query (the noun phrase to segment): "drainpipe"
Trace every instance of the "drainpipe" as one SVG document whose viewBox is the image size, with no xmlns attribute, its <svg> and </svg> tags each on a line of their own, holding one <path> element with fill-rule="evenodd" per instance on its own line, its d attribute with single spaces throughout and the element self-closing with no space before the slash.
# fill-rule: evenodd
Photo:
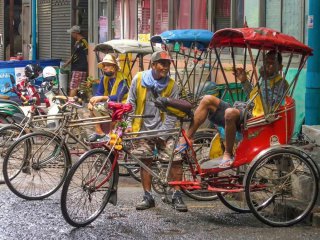
<svg viewBox="0 0 320 240">
<path fill-rule="evenodd" d="M 32 60 L 36 60 L 37 56 L 37 19 L 36 10 L 37 6 L 36 2 L 37 2 L 36 0 L 32 0 Z"/>
<path fill-rule="evenodd" d="M 306 88 L 305 105 L 305 125 L 320 125 L 320 44 L 318 44 L 320 37 L 320 0 L 309 0 L 309 4 L 308 29 L 308 44 L 313 50 L 314 55 L 308 59 L 307 72 Z"/>
</svg>

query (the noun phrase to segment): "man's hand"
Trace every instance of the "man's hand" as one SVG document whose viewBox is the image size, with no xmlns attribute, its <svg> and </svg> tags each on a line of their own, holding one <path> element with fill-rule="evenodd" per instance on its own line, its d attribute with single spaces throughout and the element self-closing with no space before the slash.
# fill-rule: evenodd
<svg viewBox="0 0 320 240">
<path fill-rule="evenodd" d="M 88 104 L 88 109 L 92 111 L 93 109 L 93 107 L 96 103 L 101 102 L 105 102 L 109 100 L 109 97 L 107 96 L 95 96 L 91 98 Z"/>
<path fill-rule="evenodd" d="M 109 100 L 109 97 L 107 96 L 95 96 L 90 99 L 90 103 L 93 105 L 99 102 L 105 102 Z"/>
<path fill-rule="evenodd" d="M 87 108 L 88 106 L 88 110 L 93 111 L 93 106 L 89 101 Z"/>
<path fill-rule="evenodd" d="M 244 69 L 242 68 L 237 68 L 234 74 L 238 80 L 242 83 L 246 81 L 247 79 L 246 73 Z"/>
</svg>

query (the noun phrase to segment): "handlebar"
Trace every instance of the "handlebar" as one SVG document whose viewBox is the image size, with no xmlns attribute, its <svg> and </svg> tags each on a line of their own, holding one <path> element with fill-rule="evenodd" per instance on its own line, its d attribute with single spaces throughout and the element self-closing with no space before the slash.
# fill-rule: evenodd
<svg viewBox="0 0 320 240">
<path fill-rule="evenodd" d="M 57 99 L 61 99 L 67 101 L 65 104 L 61 105 L 58 106 L 59 110 L 63 110 L 68 106 L 74 107 L 77 108 L 83 108 L 82 102 L 83 103 L 81 98 L 79 98 L 76 96 L 72 98 L 72 97 L 59 96 L 55 96 L 54 98 L 53 96 L 53 101 L 55 101 Z"/>
</svg>

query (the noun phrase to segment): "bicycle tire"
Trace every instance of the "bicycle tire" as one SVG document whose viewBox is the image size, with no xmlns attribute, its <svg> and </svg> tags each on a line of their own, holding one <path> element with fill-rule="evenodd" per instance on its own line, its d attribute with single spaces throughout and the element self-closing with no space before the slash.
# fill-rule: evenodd
<svg viewBox="0 0 320 240">
<path fill-rule="evenodd" d="M 198 161 L 199 160 L 205 158 L 209 156 L 210 145 L 212 138 L 215 135 L 211 132 L 197 132 L 194 137 L 193 139 L 194 149 L 196 153 Z M 189 190 L 184 188 L 180 189 L 185 193 L 185 195 L 193 199 L 200 201 L 212 201 L 217 199 L 218 198 L 216 193 L 205 189 L 195 190 Z M 184 179 L 187 180 L 191 178 L 192 178 L 189 166 L 185 166 L 184 169 Z"/>
<path fill-rule="evenodd" d="M 251 211 L 247 204 L 246 198 L 245 196 L 245 192 L 243 192 L 245 191 L 241 192 L 231 193 L 232 192 L 225 193 L 221 192 L 217 192 L 217 195 L 220 201 L 228 208 L 236 212 L 241 213 L 250 213 Z M 233 176 L 237 177 L 233 177 L 231 182 L 232 184 L 236 184 L 243 185 L 243 181 L 245 173 L 245 169 L 241 169 L 246 166 L 241 166 L 241 167 L 234 169 L 227 170 L 219 173 L 221 176 L 221 174 Z M 227 178 L 228 180 L 231 178 Z"/>
<path fill-rule="evenodd" d="M 66 177 L 69 168 L 71 164 L 70 156 L 66 145 L 64 143 L 61 148 L 61 139 L 53 134 L 48 132 L 35 132 L 26 135 L 18 139 L 9 149 L 4 160 L 3 171 L 5 182 L 12 192 L 19 197 L 28 200 L 41 200 L 51 195 L 57 191 L 63 183 Z M 21 160 L 20 156 L 23 151 L 24 156 Z"/>
<path fill-rule="evenodd" d="M 140 169 L 140 165 L 139 167 L 138 162 L 136 165 L 132 165 L 128 166 L 125 165 L 130 176 L 134 179 L 139 182 L 141 182 Z M 126 159 L 127 161 L 128 156 L 125 152 L 124 158 L 126 162 Z"/>
<path fill-rule="evenodd" d="M 128 170 L 128 167 L 125 165 L 120 165 L 119 163 L 119 176 L 126 177 L 130 176 L 130 174 Z M 119 160 L 126 157 L 126 154 L 124 152 L 120 152 L 119 155 Z"/>
<path fill-rule="evenodd" d="M 262 222 L 270 226 L 277 227 L 286 227 L 291 226 L 305 219 L 312 210 L 316 202 L 318 195 L 319 185 L 317 171 L 313 162 L 306 154 L 304 155 L 300 152 L 291 149 L 277 148 L 265 153 L 255 162 L 249 170 L 246 180 L 245 190 L 248 205 L 254 215 Z"/>
<path fill-rule="evenodd" d="M 0 174 L 0 184 L 6 183 L 5 182 L 3 176 L 3 160 L 5 156 L 7 151 L 13 143 L 15 141 L 16 141 L 20 134 L 24 136 L 25 132 L 21 133 L 22 129 L 23 128 L 17 125 L 11 124 L 0 128 Z"/>
<path fill-rule="evenodd" d="M 82 227 L 87 225 L 94 221 L 101 213 L 103 211 L 109 200 L 118 172 L 117 166 L 111 174 L 110 173 L 114 158 L 114 157 L 109 151 L 101 149 L 94 149 L 85 153 L 71 169 L 62 188 L 61 199 L 61 209 L 64 219 L 71 225 L 75 227 Z M 95 185 L 89 186 L 82 183 L 88 181 L 86 178 L 89 177 L 88 185 L 93 182 L 97 175 L 95 175 L 100 172 L 103 163 L 107 169 L 106 171 L 102 171 L 101 178 L 97 180 L 100 185 L 105 178 L 105 176 L 109 176 L 108 186 L 103 186 L 102 189 L 95 189 Z M 103 156 L 103 160 L 99 160 L 99 156 Z M 83 211 L 92 211 L 88 214 Z M 97 207 L 92 205 L 97 202 Z M 101 162 L 105 159 L 105 163 Z M 75 195 L 79 192 L 79 196 Z M 86 204 L 90 204 L 89 208 Z M 95 200 L 97 196 L 97 200 Z"/>
</svg>

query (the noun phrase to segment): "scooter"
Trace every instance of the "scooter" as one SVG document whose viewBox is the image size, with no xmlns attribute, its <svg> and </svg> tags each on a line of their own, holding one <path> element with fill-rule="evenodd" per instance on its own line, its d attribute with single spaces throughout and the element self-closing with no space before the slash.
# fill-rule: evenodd
<svg viewBox="0 0 320 240">
<path fill-rule="evenodd" d="M 8 96 L 4 95 L 0 95 L 0 124 L 18 123 L 20 122 L 24 119 L 25 115 L 24 111 L 23 110 L 20 105 L 16 102 L 11 100 Z M 13 76 L 11 75 L 10 74 L 11 85 L 10 87 L 10 83 L 5 83 L 5 90 L 2 92 L 6 94 L 11 91 L 12 92 L 16 93 L 20 100 L 22 95 L 22 94 L 17 88 L 15 84 L 15 80 Z"/>
</svg>

